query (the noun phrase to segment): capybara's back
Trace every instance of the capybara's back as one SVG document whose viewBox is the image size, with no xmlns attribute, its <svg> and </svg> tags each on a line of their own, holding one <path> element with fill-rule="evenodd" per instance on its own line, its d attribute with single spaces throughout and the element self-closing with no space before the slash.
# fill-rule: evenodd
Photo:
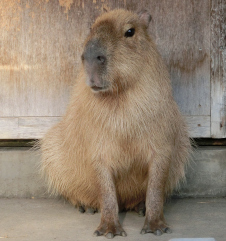
<svg viewBox="0 0 226 241">
<path fill-rule="evenodd" d="M 118 209 L 132 209 L 144 201 L 146 206 L 146 221 L 141 233 L 153 232 L 158 235 L 170 231 L 164 220 L 163 211 L 164 198 L 176 187 L 180 179 L 184 177 L 184 167 L 187 162 L 190 149 L 190 143 L 186 126 L 172 95 L 171 85 L 166 68 L 147 32 L 147 28 L 151 19 L 148 11 L 142 11 L 138 14 L 119 9 L 104 14 L 98 18 L 92 27 L 90 34 L 85 42 L 80 73 L 76 81 L 68 108 L 61 122 L 48 131 L 41 142 L 42 156 L 42 169 L 48 178 L 51 189 L 62 195 L 75 205 L 93 208 L 101 210 L 101 222 L 94 235 L 105 235 L 109 238 L 119 235 L 126 235 L 118 220 Z"/>
</svg>

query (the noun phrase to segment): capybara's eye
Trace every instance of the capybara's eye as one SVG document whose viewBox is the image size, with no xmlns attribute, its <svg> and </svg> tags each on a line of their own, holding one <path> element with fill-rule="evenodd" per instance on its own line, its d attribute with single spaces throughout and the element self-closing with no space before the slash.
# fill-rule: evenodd
<svg viewBox="0 0 226 241">
<path fill-rule="evenodd" d="M 133 28 L 130 29 L 125 32 L 125 37 L 132 37 L 135 33 L 135 29 Z"/>
</svg>

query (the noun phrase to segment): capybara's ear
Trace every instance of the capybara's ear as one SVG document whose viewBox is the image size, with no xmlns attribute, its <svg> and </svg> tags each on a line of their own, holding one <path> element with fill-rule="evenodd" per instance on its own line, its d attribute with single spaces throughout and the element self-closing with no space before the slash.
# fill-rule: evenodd
<svg viewBox="0 0 226 241">
<path fill-rule="evenodd" d="M 141 21 L 146 27 L 147 29 L 152 18 L 150 14 L 147 10 L 144 9 L 142 10 L 137 13 Z"/>
</svg>

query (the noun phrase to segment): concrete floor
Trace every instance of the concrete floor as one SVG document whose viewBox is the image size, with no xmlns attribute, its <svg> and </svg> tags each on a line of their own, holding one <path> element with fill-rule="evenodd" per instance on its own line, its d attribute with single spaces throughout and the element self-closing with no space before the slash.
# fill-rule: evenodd
<svg viewBox="0 0 226 241">
<path fill-rule="evenodd" d="M 9 239 L 12 241 L 50 241 L 55 240 L 64 241 L 68 240 L 79 241 L 86 241 L 93 240 L 97 241 L 108 240 L 104 237 L 93 237 L 92 233 L 98 225 L 100 220 L 100 212 L 94 215 L 86 214 L 82 214 L 70 204 L 62 200 L 50 199 L 6 199 L 0 199 L 0 240 Z M 176 238 L 204 238 L 211 237 L 216 239 L 216 241 L 226 241 L 226 231 L 225 227 L 226 221 L 226 199 L 220 198 L 218 199 L 175 199 L 170 201 L 165 206 L 165 216 L 168 223 L 172 229 L 172 234 L 167 234 L 157 237 L 152 234 L 147 234 L 143 235 L 139 234 L 144 222 L 144 217 L 140 217 L 134 212 L 120 213 L 120 220 L 127 234 L 127 238 L 115 236 L 114 240 L 144 241 L 148 240 L 157 241 L 167 241 Z"/>
</svg>

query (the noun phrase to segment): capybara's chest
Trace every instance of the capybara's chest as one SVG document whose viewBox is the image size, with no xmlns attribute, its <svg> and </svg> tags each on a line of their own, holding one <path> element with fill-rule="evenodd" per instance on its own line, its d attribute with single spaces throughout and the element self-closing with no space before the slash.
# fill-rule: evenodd
<svg viewBox="0 0 226 241">
<path fill-rule="evenodd" d="M 137 204 L 145 199 L 146 192 L 148 179 L 148 169 L 149 167 L 147 163 L 141 159 L 135 159 L 130 164 L 129 169 L 127 166 L 127 170 L 118 169 L 118 171 L 114 171 L 116 190 L 118 197 L 119 207 L 130 209 L 134 208 Z"/>
</svg>

